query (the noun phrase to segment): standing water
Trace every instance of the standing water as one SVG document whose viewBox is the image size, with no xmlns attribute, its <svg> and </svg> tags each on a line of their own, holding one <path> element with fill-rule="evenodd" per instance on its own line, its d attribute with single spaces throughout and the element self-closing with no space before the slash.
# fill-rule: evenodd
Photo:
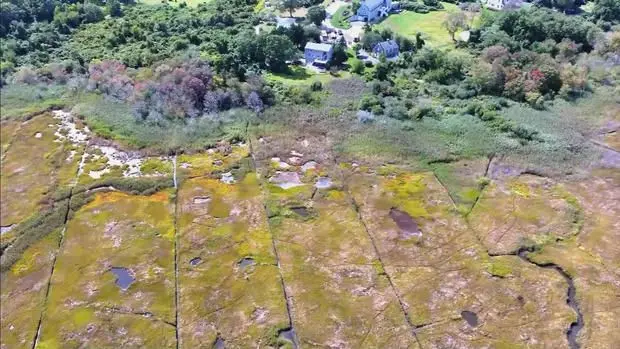
<svg viewBox="0 0 620 349">
<path fill-rule="evenodd" d="M 127 268 L 119 267 L 112 267 L 110 271 L 117 277 L 115 284 L 118 286 L 123 290 L 127 290 L 129 287 L 135 280 L 130 274 L 128 269 Z"/>
</svg>

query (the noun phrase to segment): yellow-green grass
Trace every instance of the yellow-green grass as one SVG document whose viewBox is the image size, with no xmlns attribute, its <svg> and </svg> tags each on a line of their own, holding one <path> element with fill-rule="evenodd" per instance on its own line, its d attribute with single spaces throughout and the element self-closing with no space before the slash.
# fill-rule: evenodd
<svg viewBox="0 0 620 349">
<path fill-rule="evenodd" d="M 68 223 L 62 248 L 58 256 L 45 313 L 43 318 L 39 348 L 108 347 L 146 347 L 173 348 L 176 344 L 174 327 L 169 324 L 175 322 L 174 299 L 174 209 L 170 190 L 147 196 L 136 196 L 118 192 L 98 193 L 92 202 L 81 208 Z M 125 267 L 136 280 L 124 291 L 115 284 L 116 277 L 109 271 L 113 267 Z"/>
<path fill-rule="evenodd" d="M 261 12 L 265 7 L 265 0 L 258 0 L 256 5 L 254 9 L 254 12 L 257 13 Z"/>
<path fill-rule="evenodd" d="M 233 145 L 228 151 L 223 148 L 217 149 L 213 149 L 206 153 L 186 154 L 179 155 L 177 158 L 177 171 L 179 176 L 190 178 L 206 176 L 210 176 L 214 173 L 220 173 L 227 172 L 231 166 L 238 164 L 241 160 L 249 156 L 249 148 L 247 144 L 241 145 Z"/>
<path fill-rule="evenodd" d="M 333 182 L 332 188 L 319 190 L 313 195 L 312 185 L 316 175 L 309 174 L 303 175 L 304 186 L 284 189 L 267 182 L 265 186 L 270 216 L 270 225 L 276 241 L 283 277 L 290 297 L 295 330 L 302 344 L 326 347 L 336 339 L 342 347 L 412 347 L 415 342 L 393 291 L 374 252 L 372 243 L 342 187 L 338 169 L 328 163 L 322 163 L 318 170 L 322 176 L 329 176 Z M 306 207 L 307 212 L 305 216 L 295 211 L 294 207 Z M 272 168 L 264 168 L 261 172 L 272 174 L 276 171 Z"/>
<path fill-rule="evenodd" d="M 613 270 L 618 270 L 616 266 L 610 265 L 609 260 L 592 254 L 591 250 L 573 241 L 565 241 L 554 245 L 545 246 L 541 251 L 528 255 L 538 263 L 554 263 L 560 265 L 573 279 L 577 292 L 577 300 L 584 319 L 584 327 L 580 332 L 580 344 L 595 348 L 605 348 L 612 347 L 620 341 L 620 334 L 617 330 L 618 309 L 620 308 L 620 302 L 617 285 L 620 278 Z M 607 236 L 611 239 L 618 239 L 611 230 L 606 232 Z M 614 244 L 607 244 L 604 248 L 611 252 L 615 249 Z M 600 218 L 596 212 L 592 212 L 592 220 Z"/>
<path fill-rule="evenodd" d="M 433 323 L 416 332 L 424 347 L 442 347 L 451 340 L 460 343 L 475 342 L 485 346 L 494 347 L 500 343 L 523 345 L 522 330 L 537 341 L 559 346 L 564 345 L 566 328 L 572 320 L 573 313 L 563 300 L 567 286 L 562 277 L 553 270 L 542 270 L 514 256 L 497 258 L 488 256 L 462 217 L 453 206 L 446 190 L 434 177 L 432 173 L 414 173 L 390 166 L 378 169 L 378 175 L 363 169 L 357 170 L 350 179 L 349 188 L 359 207 L 359 212 L 374 240 L 385 267 L 385 271 L 391 278 L 402 300 L 407 305 L 411 322 L 417 326 Z M 422 235 L 417 237 L 402 236 L 399 229 L 390 216 L 391 208 L 397 208 L 408 213 L 417 223 Z M 469 330 L 467 335 L 451 337 L 468 326 L 461 318 L 461 311 L 476 312 L 484 333 Z M 522 317 L 530 318 L 532 325 L 522 324 Z M 546 322 L 544 329 L 535 324 L 540 321 Z"/>
<path fill-rule="evenodd" d="M 2 158 L 9 147 L 14 137 L 16 132 L 19 128 L 21 124 L 19 121 L 7 120 L 2 120 L 0 123 L 0 139 L 1 149 L 0 153 Z"/>
<path fill-rule="evenodd" d="M 272 246 L 272 241 L 263 204 L 258 181 L 255 173 L 248 173 L 233 184 L 226 184 L 215 178 L 197 178 L 184 181 L 179 192 L 178 220 L 179 234 L 179 330 L 181 343 L 185 347 L 200 347 L 202 343 L 214 343 L 218 335 L 229 347 L 266 347 L 276 339 L 278 331 L 289 326 L 284 295 Z M 244 258 L 251 259 L 250 265 L 241 267 L 240 263 Z M 199 257 L 201 261 L 194 266 L 189 262 Z"/>
<path fill-rule="evenodd" d="M 449 34 L 442 24 L 450 11 L 457 11 L 458 9 L 456 5 L 448 3 L 442 3 L 444 6 L 444 10 L 438 11 L 434 11 L 424 14 L 408 11 L 404 11 L 401 13 L 391 15 L 378 25 L 379 28 L 389 28 L 396 33 L 410 38 L 414 38 L 418 32 L 423 33 L 423 37 L 428 45 L 433 47 L 442 48 L 448 47 L 454 44 Z"/>
<path fill-rule="evenodd" d="M 45 301 L 46 288 L 51 272 L 52 261 L 57 249 L 58 242 L 60 235 L 60 230 L 56 230 L 27 249 L 19 260 L 7 271 L 1 276 L 0 319 L 2 336 L 0 336 L 0 346 L 4 348 L 32 348 L 33 341 Z"/>
<path fill-rule="evenodd" d="M 468 217 L 469 222 L 489 251 L 493 253 L 508 253 L 526 245 L 542 245 L 560 239 L 566 239 L 579 232 L 582 221 L 583 212 L 579 204 L 574 198 L 563 186 L 557 185 L 550 180 L 534 176 L 522 176 L 504 181 L 495 181 L 488 185 L 481 195 L 476 206 Z"/>
<path fill-rule="evenodd" d="M 56 142 L 57 121 L 48 112 L 34 118 L 21 125 L 4 157 L 1 170 L 2 180 L 0 185 L 2 198 L 1 205 L 1 225 L 6 226 L 18 223 L 38 212 L 44 203 L 44 199 L 58 187 L 70 185 L 74 179 L 81 154 L 81 149 L 66 141 Z M 77 152 L 73 157 L 68 156 L 72 150 Z"/>
<path fill-rule="evenodd" d="M 265 74 L 265 79 L 269 81 L 279 82 L 289 86 L 308 86 L 317 81 L 326 84 L 335 79 L 342 78 L 346 78 L 351 76 L 350 72 L 343 71 L 339 72 L 335 75 L 326 72 L 324 73 L 317 73 L 300 66 L 291 66 L 288 73 L 269 73 Z"/>
</svg>

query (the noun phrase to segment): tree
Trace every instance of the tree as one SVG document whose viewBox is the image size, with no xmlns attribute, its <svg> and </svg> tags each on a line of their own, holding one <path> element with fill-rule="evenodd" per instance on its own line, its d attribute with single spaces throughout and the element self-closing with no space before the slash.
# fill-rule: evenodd
<svg viewBox="0 0 620 349">
<path fill-rule="evenodd" d="M 300 0 L 279 0 L 276 6 L 279 10 L 284 11 L 288 11 L 290 17 L 293 17 L 293 11 L 301 5 Z"/>
<path fill-rule="evenodd" d="M 363 73 L 365 69 L 364 63 L 360 60 L 358 59 L 356 59 L 352 61 L 351 68 L 350 68 L 352 73 L 359 74 L 359 75 L 363 74 Z"/>
<path fill-rule="evenodd" d="M 117 0 L 107 0 L 106 4 L 106 8 L 110 16 L 114 17 L 118 17 L 122 16 L 121 3 Z"/>
<path fill-rule="evenodd" d="M 326 12 L 324 8 L 320 6 L 313 6 L 308 9 L 308 11 L 306 17 L 310 22 L 315 24 L 318 26 L 320 26 L 322 22 L 326 19 Z"/>
<path fill-rule="evenodd" d="M 378 33 L 373 31 L 365 33 L 364 33 L 361 40 L 363 48 L 367 50 L 372 50 L 373 47 L 378 43 L 382 41 L 383 41 L 383 37 Z"/>
<path fill-rule="evenodd" d="M 595 19 L 600 20 L 611 22 L 618 23 L 620 22 L 620 1 L 616 0 L 595 0 L 592 15 Z"/>
<path fill-rule="evenodd" d="M 449 13 L 442 25 L 447 30 L 451 37 L 454 42 L 456 42 L 455 35 L 456 31 L 460 29 L 467 29 L 467 19 L 466 15 L 461 11 Z"/>
<path fill-rule="evenodd" d="M 415 43 L 416 49 L 419 50 L 423 48 L 425 44 L 425 40 L 422 38 L 422 34 L 419 32 L 416 33 Z"/>
<path fill-rule="evenodd" d="M 286 70 L 286 61 L 294 58 L 297 50 L 295 48 L 293 44 L 286 36 L 274 34 L 268 34 L 261 37 L 260 44 L 265 59 L 264 63 L 268 69 L 276 72 Z"/>
<path fill-rule="evenodd" d="M 87 23 L 93 23 L 101 21 L 104 17 L 104 13 L 100 7 L 94 4 L 90 3 L 86 3 L 83 7 L 84 15 L 84 22 Z"/>
<path fill-rule="evenodd" d="M 479 91 L 485 93 L 499 95 L 503 92 L 505 75 L 502 67 L 499 62 L 494 62 L 493 64 L 482 61 L 478 61 L 478 63 L 472 66 L 469 70 L 470 80 Z"/>
<path fill-rule="evenodd" d="M 578 1 L 574 0 L 554 0 L 553 2 L 553 6 L 559 9 L 564 12 L 568 11 L 569 10 L 573 10 L 575 9 L 579 6 L 577 5 Z"/>
<path fill-rule="evenodd" d="M 306 44 L 308 40 L 307 40 L 304 28 L 300 25 L 294 24 L 287 29 L 283 27 L 277 29 L 284 31 L 289 38 L 298 48 L 302 49 Z"/>
<path fill-rule="evenodd" d="M 339 66 L 347 60 L 346 46 L 340 43 L 339 43 L 334 46 L 333 53 L 331 61 L 331 64 L 335 66 Z"/>
</svg>

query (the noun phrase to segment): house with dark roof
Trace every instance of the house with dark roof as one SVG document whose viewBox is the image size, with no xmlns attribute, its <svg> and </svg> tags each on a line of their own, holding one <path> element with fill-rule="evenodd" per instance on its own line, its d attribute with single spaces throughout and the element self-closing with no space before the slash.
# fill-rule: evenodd
<svg viewBox="0 0 620 349">
<path fill-rule="evenodd" d="M 374 45 L 372 49 L 373 54 L 378 57 L 378 56 L 383 55 L 387 58 L 391 58 L 399 56 L 399 47 L 395 40 L 388 40 L 386 41 L 380 42 Z"/>
<path fill-rule="evenodd" d="M 308 42 L 305 47 L 304 52 L 304 57 L 307 64 L 320 65 L 324 65 L 328 63 L 331 59 L 333 54 L 333 46 L 330 44 L 318 43 Z"/>
<path fill-rule="evenodd" d="M 373 22 L 382 17 L 387 17 L 392 8 L 392 0 L 364 0 L 357 11 L 356 15 L 357 19 L 367 22 Z"/>
</svg>

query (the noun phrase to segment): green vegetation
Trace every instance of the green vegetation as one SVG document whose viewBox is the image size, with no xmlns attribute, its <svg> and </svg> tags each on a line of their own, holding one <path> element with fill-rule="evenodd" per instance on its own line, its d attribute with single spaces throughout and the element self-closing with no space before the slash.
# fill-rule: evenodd
<svg viewBox="0 0 620 349">
<path fill-rule="evenodd" d="M 346 29 L 350 28 L 351 26 L 348 20 L 353 14 L 352 10 L 350 5 L 344 5 L 337 10 L 333 15 L 330 20 L 333 26 L 337 28 Z"/>
<path fill-rule="evenodd" d="M 572 13 L 577 2 L 549 0 L 519 10 L 485 11 L 476 3 L 451 4 L 430 0 L 400 2 L 403 12 L 364 27 L 360 42 L 335 44 L 334 56 L 323 73 L 297 65 L 307 42 L 320 42 L 327 1 L 311 0 L 258 1 L 254 0 L 210 0 L 128 3 L 124 1 L 0 0 L 2 56 L 0 71 L 2 235 L 0 245 L 2 348 L 118 347 L 177 348 L 196 347 L 294 347 L 285 331 L 292 327 L 298 346 L 341 347 L 424 347 L 477 346 L 496 348 L 543 346 L 608 348 L 619 342 L 617 289 L 620 255 L 617 222 L 619 122 L 617 51 L 620 46 L 617 1 L 589 0 L 588 13 Z M 401 50 L 396 58 L 360 56 L 385 40 L 394 40 Z M 339 8 L 331 21 L 345 31 L 359 1 Z M 125 268 L 134 281 L 122 290 L 111 268 Z M 291 27 L 277 26 L 274 15 L 297 16 Z"/>
<path fill-rule="evenodd" d="M 196 7 L 202 4 L 210 2 L 212 0 L 139 0 L 138 3 L 142 3 L 148 5 L 158 5 L 183 6 Z"/>
<path fill-rule="evenodd" d="M 445 20 L 449 12 L 457 9 L 456 5 L 448 3 L 442 3 L 444 10 L 440 11 L 434 11 L 427 13 L 419 13 L 408 11 L 404 11 L 401 13 L 390 16 L 379 25 L 380 28 L 388 28 L 398 34 L 411 38 L 415 38 L 417 33 L 421 31 L 426 42 L 432 47 L 445 48 L 449 46 L 452 42 L 450 36 L 442 26 L 443 21 Z"/>
</svg>

